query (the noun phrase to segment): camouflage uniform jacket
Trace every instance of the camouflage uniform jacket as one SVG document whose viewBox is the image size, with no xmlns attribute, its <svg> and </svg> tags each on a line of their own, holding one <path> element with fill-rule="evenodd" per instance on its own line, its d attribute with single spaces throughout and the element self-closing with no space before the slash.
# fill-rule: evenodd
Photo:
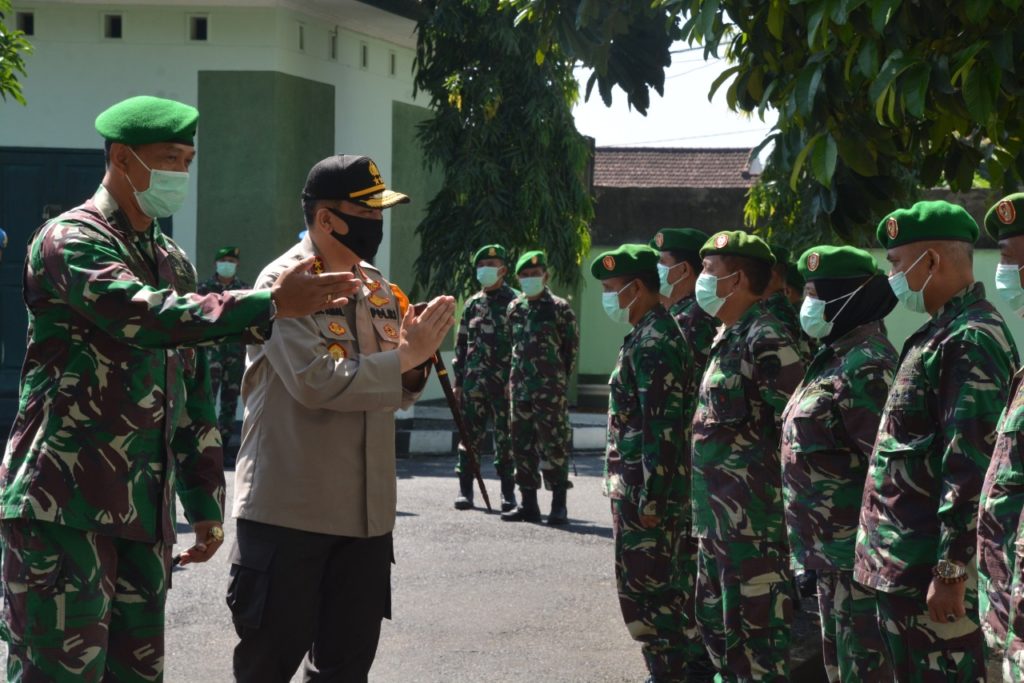
<svg viewBox="0 0 1024 683">
<path fill-rule="evenodd" d="M 787 297 L 784 291 L 780 290 L 769 296 L 765 301 L 768 311 L 782 322 L 795 342 L 795 346 L 805 364 L 809 363 L 814 354 L 811 341 L 804 333 L 799 321 L 799 313 Z"/>
<path fill-rule="evenodd" d="M 507 310 L 509 335 L 512 344 L 510 377 L 511 399 L 538 403 L 557 402 L 566 396 L 578 353 L 579 336 L 575 315 L 566 300 L 553 295 L 547 289 L 532 302 L 521 294 L 510 303 Z"/>
<path fill-rule="evenodd" d="M 998 417 L 1007 400 L 1010 381 L 1019 364 L 1017 352 L 1003 318 L 985 298 L 984 286 L 977 282 L 954 296 L 906 341 L 895 378 L 884 409 L 864 491 L 856 549 L 855 580 L 865 585 L 889 592 L 899 587 L 925 588 L 931 579 L 931 570 L 940 558 L 968 564 L 975 560 L 977 511 L 982 482 L 993 448 Z"/>
<path fill-rule="evenodd" d="M 786 537 L 781 489 L 780 426 L 782 411 L 804 374 L 804 367 L 786 326 L 767 311 L 764 302 L 756 302 L 732 325 L 721 330 L 715 340 L 699 391 L 693 425 L 693 532 L 696 537 L 727 541 L 762 540 L 785 544 Z"/>
<path fill-rule="evenodd" d="M 211 293 L 221 294 L 228 291 L 249 290 L 251 286 L 236 277 L 225 286 L 215 273 L 211 278 L 205 280 L 198 285 L 198 293 L 204 295 Z M 243 366 L 245 361 L 245 345 L 240 342 L 228 344 L 218 345 L 217 350 L 220 358 L 231 357 Z"/>
<path fill-rule="evenodd" d="M 695 395 L 708 360 L 711 347 L 719 324 L 716 318 L 709 315 L 697 304 L 695 296 L 691 294 L 681 299 L 671 306 L 669 311 L 676 321 L 688 346 L 694 357 L 691 369 L 692 382 L 687 385 L 686 390 Z"/>
<path fill-rule="evenodd" d="M 1010 403 L 1003 413 L 998 424 L 996 442 L 981 492 L 978 523 L 978 573 L 987 578 L 995 589 L 1008 592 L 1014 575 L 1017 553 L 1018 527 L 1024 502 L 1024 455 L 1022 451 L 1024 430 L 1024 371 L 1018 371 L 1013 380 Z"/>
<path fill-rule="evenodd" d="M 782 442 L 782 472 L 790 546 L 794 561 L 807 569 L 852 571 L 859 514 L 867 470 L 882 411 L 897 364 L 897 353 L 877 321 L 854 329 L 830 345 L 823 345 L 808 367 L 803 381 L 790 400 L 783 415 Z"/>
<path fill-rule="evenodd" d="M 606 459 L 605 490 L 610 497 L 630 501 L 642 515 L 677 516 L 689 529 L 690 513 L 690 472 L 689 441 L 695 395 L 685 390 L 693 371 L 694 354 L 682 336 L 675 320 L 660 304 L 643 316 L 625 339 L 609 381 L 610 389 Z"/>
<path fill-rule="evenodd" d="M 506 284 L 490 292 L 479 291 L 467 300 L 460 321 L 456 344 L 456 353 L 452 365 L 454 386 L 463 388 L 466 393 L 480 392 L 492 396 L 501 396 L 508 381 L 511 345 L 506 318 L 510 302 L 516 298 L 517 292 Z"/>
<path fill-rule="evenodd" d="M 183 251 L 155 226 L 146 233 L 135 233 L 109 193 L 102 186 L 91 200 L 45 224 L 31 241 L 24 274 L 24 296 L 30 317 L 28 346 L 22 374 L 19 409 L 0 469 L 0 517 L 34 519 L 138 541 L 174 541 L 172 502 L 175 488 L 190 521 L 218 520 L 223 518 L 224 479 L 204 354 L 176 347 L 233 337 L 262 341 L 270 320 L 270 292 L 201 297 L 193 293 L 197 275 Z"/>
</svg>

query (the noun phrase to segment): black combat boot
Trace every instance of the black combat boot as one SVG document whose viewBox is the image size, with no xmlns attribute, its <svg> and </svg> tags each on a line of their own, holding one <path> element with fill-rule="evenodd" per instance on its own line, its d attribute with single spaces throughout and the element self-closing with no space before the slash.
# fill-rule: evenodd
<svg viewBox="0 0 1024 683">
<path fill-rule="evenodd" d="M 515 510 L 517 506 L 515 494 L 515 485 L 514 478 L 510 475 L 501 477 L 501 512 L 503 513 Z"/>
<path fill-rule="evenodd" d="M 455 510 L 468 510 L 473 508 L 474 490 L 473 486 L 474 482 L 474 476 L 470 473 L 458 473 L 460 492 L 454 503 Z"/>
<path fill-rule="evenodd" d="M 561 486 L 553 490 L 553 494 L 551 508 L 547 521 L 548 525 L 563 525 L 568 523 L 566 501 L 567 487 Z"/>
<path fill-rule="evenodd" d="M 520 487 L 522 503 L 515 509 L 501 514 L 502 521 L 519 522 L 517 521 L 536 522 L 541 522 L 541 513 L 537 501 L 537 490 L 524 488 Z"/>
</svg>

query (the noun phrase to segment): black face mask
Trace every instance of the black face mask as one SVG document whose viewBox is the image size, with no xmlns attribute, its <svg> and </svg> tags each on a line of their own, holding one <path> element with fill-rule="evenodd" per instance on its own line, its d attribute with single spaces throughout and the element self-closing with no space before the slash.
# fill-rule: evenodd
<svg viewBox="0 0 1024 683">
<path fill-rule="evenodd" d="M 361 259 L 369 262 L 374 258 L 383 239 L 383 219 L 371 219 L 345 214 L 332 208 L 326 207 L 329 211 L 347 224 L 349 228 L 348 234 L 341 234 L 332 229 L 332 235 L 335 239 L 354 253 Z"/>
</svg>

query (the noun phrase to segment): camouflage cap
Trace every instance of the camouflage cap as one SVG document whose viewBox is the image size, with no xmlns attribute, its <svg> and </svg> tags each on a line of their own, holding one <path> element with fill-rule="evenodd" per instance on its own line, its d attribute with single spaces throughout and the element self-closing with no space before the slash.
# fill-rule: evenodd
<svg viewBox="0 0 1024 683">
<path fill-rule="evenodd" d="M 474 265 L 483 259 L 490 258 L 498 258 L 507 262 L 507 250 L 501 245 L 496 243 L 483 246 L 475 253 L 472 261 Z"/>
<path fill-rule="evenodd" d="M 707 234 L 699 230 L 688 228 L 667 228 L 659 231 L 650 242 L 650 246 L 660 251 L 680 251 L 698 253 L 708 238 Z"/>
<path fill-rule="evenodd" d="M 199 114 L 197 109 L 181 102 L 150 96 L 135 96 L 122 101 L 103 111 L 95 120 L 95 128 L 104 139 L 128 145 L 138 145 L 165 142 L 193 145 Z"/>
<path fill-rule="evenodd" d="M 997 241 L 1024 234 L 1024 193 L 1014 193 L 1003 198 L 987 211 L 984 221 L 986 230 L 991 237 Z"/>
<path fill-rule="evenodd" d="M 226 246 L 217 250 L 215 256 L 215 260 L 219 260 L 228 257 L 232 257 L 238 259 L 240 254 L 240 249 L 235 246 Z"/>
<path fill-rule="evenodd" d="M 624 244 L 614 250 L 603 252 L 596 257 L 591 266 L 591 272 L 594 278 L 601 280 L 627 275 L 643 273 L 656 273 L 659 259 L 659 252 L 649 246 L 638 244 Z"/>
<path fill-rule="evenodd" d="M 826 245 L 813 246 L 802 254 L 797 265 L 800 273 L 806 280 L 851 278 L 870 276 L 880 272 L 875 259 L 869 251 L 849 246 Z"/>
<path fill-rule="evenodd" d="M 877 228 L 876 235 L 879 244 L 886 249 L 890 249 L 911 243 L 928 240 L 959 241 L 974 243 L 977 239 L 980 230 L 975 220 L 962 206 L 941 200 L 916 202 L 911 208 L 897 209 L 881 220 Z"/>
<path fill-rule="evenodd" d="M 774 265 L 776 259 L 766 242 L 760 238 L 744 231 L 737 230 L 735 231 L 723 231 L 715 234 L 706 241 L 700 250 L 700 257 L 712 255 L 729 255 L 742 256 L 758 260 Z"/>
<path fill-rule="evenodd" d="M 538 250 L 534 250 L 523 253 L 516 262 L 515 271 L 517 275 L 523 268 L 533 266 L 544 266 L 546 269 L 546 255 L 544 251 Z"/>
</svg>

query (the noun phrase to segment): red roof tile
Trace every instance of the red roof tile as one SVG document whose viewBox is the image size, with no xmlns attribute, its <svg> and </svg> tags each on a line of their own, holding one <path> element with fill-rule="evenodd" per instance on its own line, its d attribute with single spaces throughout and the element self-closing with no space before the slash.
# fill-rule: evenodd
<svg viewBox="0 0 1024 683">
<path fill-rule="evenodd" d="M 747 187 L 752 185 L 759 170 L 752 171 L 748 164 L 749 148 L 645 148 L 597 147 L 595 151 L 594 168 L 594 183 L 596 187 L 633 187 L 724 188 Z"/>
</svg>

